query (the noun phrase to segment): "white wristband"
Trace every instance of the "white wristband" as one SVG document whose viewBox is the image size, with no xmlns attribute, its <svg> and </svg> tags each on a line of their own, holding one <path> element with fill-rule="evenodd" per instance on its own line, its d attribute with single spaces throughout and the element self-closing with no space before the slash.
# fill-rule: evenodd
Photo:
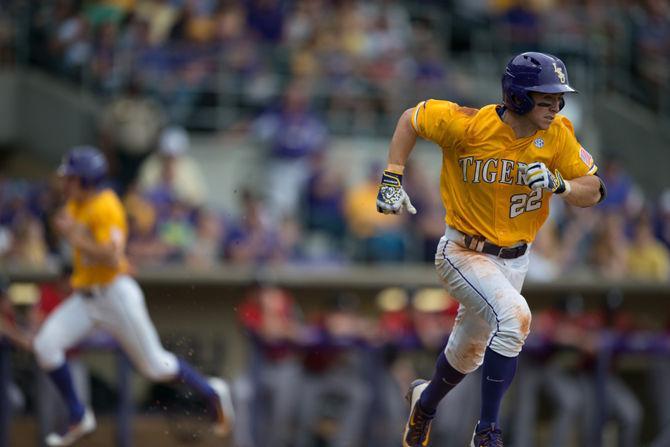
<svg viewBox="0 0 670 447">
<path fill-rule="evenodd" d="M 570 194 L 571 190 L 571 185 L 569 181 L 568 180 L 564 180 L 565 186 L 565 191 L 560 195 L 564 197 Z"/>
</svg>

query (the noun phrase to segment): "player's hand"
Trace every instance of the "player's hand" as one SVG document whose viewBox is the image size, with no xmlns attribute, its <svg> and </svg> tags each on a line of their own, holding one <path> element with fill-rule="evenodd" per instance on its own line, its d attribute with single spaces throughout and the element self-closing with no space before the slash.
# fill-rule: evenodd
<svg viewBox="0 0 670 447">
<path fill-rule="evenodd" d="M 555 170 L 553 175 L 543 162 L 534 162 L 524 167 L 522 164 L 522 175 L 527 186 L 534 190 L 542 189 L 546 189 L 555 194 L 562 194 L 568 190 L 567 184 L 558 170 Z"/>
<path fill-rule="evenodd" d="M 416 214 L 416 210 L 412 204 L 408 196 L 402 187 L 402 175 L 391 171 L 385 170 L 382 177 L 376 202 L 377 211 L 384 214 L 400 214 L 405 207 L 409 213 Z"/>
<path fill-rule="evenodd" d="M 64 208 L 54 215 L 52 222 L 55 229 L 58 234 L 64 237 L 68 238 L 72 233 L 74 231 L 75 225 L 74 219 L 71 216 Z"/>
</svg>

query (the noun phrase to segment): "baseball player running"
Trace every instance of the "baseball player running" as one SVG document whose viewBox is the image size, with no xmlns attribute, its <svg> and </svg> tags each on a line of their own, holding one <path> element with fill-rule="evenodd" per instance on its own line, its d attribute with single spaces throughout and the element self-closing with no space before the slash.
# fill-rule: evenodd
<svg viewBox="0 0 670 447">
<path fill-rule="evenodd" d="M 448 101 L 426 100 L 402 113 L 390 144 L 387 169 L 383 173 L 377 201 L 377 211 L 384 213 L 416 212 L 402 186 L 403 168 L 419 136 L 436 143 L 442 150 L 443 158 L 440 184 L 442 201 L 446 210 L 446 230 L 438 245 L 435 260 L 436 268 L 445 288 L 460 304 L 455 326 L 443 354 L 438 357 L 432 379 L 413 381 L 408 394 L 410 412 L 402 440 L 403 447 L 429 446 L 431 422 L 441 399 L 468 374 L 483 364 L 481 412 L 470 447 L 504 446 L 498 416 L 503 396 L 513 380 L 520 351 L 530 329 L 531 315 L 528 305 L 520 293 L 528 265 L 529 248 L 538 230 L 548 216 L 550 198 L 557 195 L 573 206 L 590 207 L 602 201 L 606 193 L 602 180 L 595 175 L 597 168 L 591 156 L 576 140 L 571 122 L 558 112 L 564 107 L 564 94 L 576 91 L 569 85 L 567 70 L 561 60 L 549 54 L 526 52 L 511 59 L 502 78 L 503 105 L 487 105 L 480 109 L 467 108 Z"/>
<path fill-rule="evenodd" d="M 102 327 L 115 337 L 134 364 L 144 376 L 153 381 L 182 381 L 206 398 L 215 418 L 214 433 L 223 437 L 231 431 L 233 420 L 233 410 L 228 385 L 220 378 L 205 379 L 186 362 L 163 348 L 146 308 L 144 296 L 136 281 L 127 274 L 128 266 L 124 253 L 127 236 L 126 216 L 119 199 L 113 191 L 100 188 L 107 171 L 106 159 L 98 149 L 86 146 L 73 148 L 64 158 L 58 172 L 63 178 L 66 206 L 54 219 L 55 228 L 69 243 L 73 249 L 73 272 L 71 281 L 74 291 L 46 320 L 34 340 L 33 346 L 39 364 L 50 376 L 68 407 L 70 424 L 63 433 L 50 433 L 45 442 L 50 446 L 69 446 L 96 428 L 95 417 L 90 409 L 84 407 L 75 392 L 64 352 L 81 341 L 93 327 Z"/>
</svg>

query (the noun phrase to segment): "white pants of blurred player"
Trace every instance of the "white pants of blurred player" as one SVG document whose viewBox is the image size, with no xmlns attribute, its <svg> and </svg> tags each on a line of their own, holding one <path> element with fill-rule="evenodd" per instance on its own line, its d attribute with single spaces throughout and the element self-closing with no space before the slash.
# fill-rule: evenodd
<svg viewBox="0 0 670 447">
<path fill-rule="evenodd" d="M 523 255 L 514 259 L 506 259 L 468 249 L 462 246 L 463 234 L 448 226 L 438 245 L 435 262 L 437 271 L 447 292 L 460 303 L 455 325 L 445 350 L 445 354 L 450 364 L 459 371 L 467 374 L 478 368 L 482 363 L 487 346 L 500 355 L 511 357 L 518 355 L 530 330 L 531 313 L 525 299 L 520 293 L 529 263 L 529 250 Z"/>
<path fill-rule="evenodd" d="M 48 316 L 35 339 L 34 347 L 38 363 L 47 372 L 59 367 L 64 363 L 66 350 L 78 344 L 95 328 L 103 329 L 115 338 L 141 374 L 150 380 L 159 382 L 173 380 L 178 372 L 178 362 L 174 355 L 164 349 L 147 311 L 144 295 L 136 281 L 129 276 L 119 275 L 109 285 L 92 287 L 92 293 L 88 296 L 81 292 L 76 291 Z"/>
</svg>

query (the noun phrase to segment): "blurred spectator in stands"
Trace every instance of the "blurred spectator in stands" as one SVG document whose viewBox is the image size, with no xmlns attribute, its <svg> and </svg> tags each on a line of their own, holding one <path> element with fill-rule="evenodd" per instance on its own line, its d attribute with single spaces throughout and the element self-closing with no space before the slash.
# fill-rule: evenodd
<svg viewBox="0 0 670 447">
<path fill-rule="evenodd" d="M 192 243 L 186 247 L 186 264 L 191 267 L 198 269 L 213 269 L 221 261 L 221 252 L 222 242 L 224 238 L 225 230 L 223 219 L 213 212 L 204 208 L 202 208 L 196 211 L 195 226 L 195 237 Z"/>
<path fill-rule="evenodd" d="M 243 327 L 251 342 L 250 357 L 247 371 L 235 382 L 236 412 L 235 439 L 238 445 L 245 447 L 292 447 L 295 437 L 293 432 L 298 404 L 303 395 L 301 366 L 297 349 L 301 342 L 302 336 L 300 309 L 286 290 L 267 284 L 258 284 L 248 292 L 239 308 L 238 316 Z"/>
<path fill-rule="evenodd" d="M 318 315 L 309 332 L 308 347 L 305 357 L 305 370 L 300 389 L 300 403 L 297 432 L 294 447 L 308 447 L 314 445 L 315 437 L 335 447 L 345 447 L 366 445 L 364 439 L 367 419 L 372 401 L 372 393 L 363 377 L 366 355 L 363 346 L 367 332 L 365 321 L 359 317 L 360 298 L 354 294 L 345 293 L 339 295 L 330 303 L 325 314 Z"/>
<path fill-rule="evenodd" d="M 339 251 L 346 233 L 346 226 L 343 208 L 343 202 L 345 194 L 345 186 L 343 172 L 338 168 L 337 164 L 328 159 L 326 152 L 319 152 L 311 157 L 310 170 L 311 174 L 306 184 L 304 195 L 300 209 L 303 228 L 308 232 L 308 255 L 318 259 L 325 259 Z"/>
<path fill-rule="evenodd" d="M 634 279 L 653 281 L 666 282 L 670 281 L 670 250 L 661 242 L 655 238 L 650 219 L 647 215 L 642 215 L 637 221 L 634 228 L 634 235 L 629 249 L 628 260 L 628 266 L 629 278 Z"/>
<path fill-rule="evenodd" d="M 279 108 L 269 111 L 257 118 L 253 125 L 254 133 L 268 148 L 268 163 L 266 169 L 268 206 L 273 218 L 296 214 L 299 198 L 309 177 L 309 156 L 326 148 L 328 134 L 323 122 L 310 111 L 309 87 L 296 80 L 290 83 L 286 88 Z"/>
<path fill-rule="evenodd" d="M 578 57 L 585 59 L 591 55 L 587 52 L 594 51 L 583 43 L 591 37 L 587 34 L 599 25 L 591 14 L 593 7 L 587 8 L 580 0 L 564 0 L 559 8 L 548 5 L 541 16 L 542 42 L 545 50 L 562 58 L 568 58 Z M 541 1 L 541 3 L 552 4 L 552 0 L 548 2 Z"/>
<path fill-rule="evenodd" d="M 42 224 L 39 220 L 30 214 L 26 212 L 15 217 L 12 230 L 13 235 L 11 248 L 8 253 L 11 258 L 14 265 L 26 268 L 40 269 L 48 266 L 48 249 Z"/>
<path fill-rule="evenodd" d="M 74 80 L 81 81 L 82 77 L 82 71 L 91 60 L 92 48 L 90 23 L 86 19 L 84 13 L 75 2 L 61 1 L 56 6 L 53 26 L 49 42 L 51 56 L 56 62 L 60 73 Z"/>
<path fill-rule="evenodd" d="M 451 97 L 456 92 L 452 92 L 447 77 L 448 73 L 447 71 L 448 63 L 445 57 L 443 49 L 438 42 L 432 39 L 428 39 L 417 50 L 416 58 L 415 81 L 417 84 L 417 90 L 421 92 L 425 97 Z M 415 97 L 414 100 L 418 103 L 421 99 Z"/>
<path fill-rule="evenodd" d="M 289 262 L 293 260 L 296 253 L 295 227 L 291 228 L 293 220 L 290 216 L 280 220 L 279 224 L 271 219 L 261 199 L 253 192 L 246 190 L 241 193 L 241 215 L 239 220 L 231 226 L 225 245 L 225 254 L 227 258 L 234 262 L 245 264 L 256 264 L 284 262 Z"/>
<path fill-rule="evenodd" d="M 590 255 L 591 264 L 597 274 L 606 279 L 619 279 L 626 278 L 628 274 L 629 258 L 629 243 L 625 235 L 625 223 L 624 218 L 619 212 L 608 212 L 603 215 L 600 225 L 595 228 L 594 237 Z"/>
<path fill-rule="evenodd" d="M 593 240 L 596 226 L 601 225 L 602 214 L 598 208 L 580 208 L 567 206 L 561 202 L 553 202 L 551 212 L 551 220 L 555 218 L 558 228 L 563 257 L 562 262 L 565 275 L 576 276 L 583 275 L 587 276 L 592 275 L 591 265 L 592 261 Z"/>
<path fill-rule="evenodd" d="M 283 33 L 283 29 L 285 14 L 287 7 L 287 2 L 284 0 L 250 0 L 246 2 L 247 12 L 247 23 L 251 31 L 253 36 L 265 43 L 270 44 L 276 44 L 280 43 Z"/>
<path fill-rule="evenodd" d="M 135 179 L 142 163 L 156 145 L 162 128 L 165 122 L 165 115 L 162 107 L 150 98 L 142 96 L 137 80 L 133 78 L 128 83 L 124 94 L 114 99 L 104 107 L 100 121 L 101 147 L 106 153 L 114 172 L 114 176 L 119 183 L 118 188 L 122 195 Z"/>
<path fill-rule="evenodd" d="M 403 226 L 407 218 L 403 215 L 392 216 L 392 218 L 377 212 L 375 206 L 379 183 L 378 175 L 379 169 L 375 162 L 369 169 L 367 174 L 363 181 L 350 187 L 346 194 L 344 202 L 345 215 L 349 232 L 353 238 L 353 260 L 361 262 L 377 262 L 386 263 L 399 262 L 405 259 L 406 249 L 406 240 L 405 231 Z"/>
<path fill-rule="evenodd" d="M 168 263 L 174 263 L 179 264 L 185 261 L 187 250 L 194 244 L 196 237 L 196 233 L 194 221 L 194 209 L 185 202 L 178 200 L 172 200 L 169 205 L 167 215 L 163 216 L 157 223 L 156 232 L 158 240 L 162 242 L 168 249 L 167 256 L 164 261 Z"/>
<path fill-rule="evenodd" d="M 640 75 L 643 83 L 641 91 L 644 96 L 644 101 L 654 109 L 659 110 L 668 99 L 667 85 L 670 80 L 670 6 L 666 0 L 645 0 L 633 5 L 631 16 L 633 20 L 634 28 L 633 32 L 635 49 L 637 74 Z"/>
<path fill-rule="evenodd" d="M 416 209 L 421 211 L 416 214 L 408 216 L 411 223 L 411 230 L 415 231 L 414 240 L 408 248 L 408 256 L 413 260 L 430 263 L 434 262 L 437 244 L 444 233 L 444 212 L 438 190 L 435 186 L 439 180 L 426 175 L 426 167 L 415 160 L 407 163 L 405 170 L 405 190 L 413 197 L 418 197 L 412 202 Z"/>
<path fill-rule="evenodd" d="M 498 35 L 500 42 L 506 45 L 506 51 L 513 53 L 517 53 L 521 51 L 526 51 L 530 48 L 537 48 L 540 40 L 540 18 L 531 0 L 514 0 L 512 1 L 498 1 Z"/>
<path fill-rule="evenodd" d="M 626 170 L 622 161 L 616 154 L 608 154 L 605 158 L 600 172 L 607 187 L 607 195 L 605 199 L 598 207 L 602 209 L 607 209 L 624 210 L 634 185 L 633 181 Z"/>
<path fill-rule="evenodd" d="M 7 181 L 0 185 L 0 226 L 4 227 L 3 246 L 0 250 L 0 259 L 5 258 L 15 266 L 26 268 L 45 268 L 50 260 L 43 224 L 39 217 L 40 213 L 33 202 L 33 196 L 37 188 L 26 181 Z"/>
<path fill-rule="evenodd" d="M 179 40 L 183 40 L 190 43 L 199 43 L 204 44 L 212 41 L 214 36 L 215 26 L 214 18 L 216 5 L 216 1 L 187 0 L 183 5 L 181 12 L 181 17 L 179 18 L 175 28 L 182 27 L 181 34 L 179 37 L 173 28 L 172 38 L 181 37 Z"/>
<path fill-rule="evenodd" d="M 207 203 L 208 193 L 201 167 L 189 153 L 190 147 L 190 139 L 186 130 L 178 126 L 171 126 L 161 132 L 156 151 L 146 159 L 140 169 L 139 178 L 139 186 L 142 191 L 147 192 L 150 196 L 160 190 L 167 196 L 187 203 L 193 206 L 201 206 Z"/>
<path fill-rule="evenodd" d="M 670 249 L 670 188 L 666 188 L 661 194 L 658 200 L 657 211 L 655 215 L 654 230 L 656 236 Z"/>
<path fill-rule="evenodd" d="M 120 37 L 120 24 L 113 21 L 105 21 L 98 26 L 94 31 L 92 41 L 93 49 L 90 63 L 87 67 L 98 91 L 103 94 L 113 92 L 117 92 L 121 86 L 124 79 L 120 70 L 123 68 L 119 59 L 118 44 Z"/>
<path fill-rule="evenodd" d="M 563 273 L 563 266 L 564 258 L 562 252 L 562 246 L 559 235 L 557 225 L 552 219 L 548 219 L 546 223 L 538 233 L 533 245 L 533 249 L 530 254 L 531 259 L 528 270 L 527 279 L 531 281 L 544 282 L 549 282 L 553 281 Z"/>
<path fill-rule="evenodd" d="M 177 4 L 169 0 L 154 0 L 150 1 L 139 1 L 136 7 L 135 13 L 138 19 L 148 25 L 147 33 L 149 42 L 151 46 L 160 46 L 167 40 L 173 27 L 179 16 L 179 10 Z"/>
<path fill-rule="evenodd" d="M 127 212 L 129 229 L 128 250 L 128 258 L 132 266 L 161 265 L 167 257 L 169 252 L 169 247 L 157 238 L 156 232 L 158 213 L 153 203 L 143 196 L 139 191 L 136 182 L 130 185 L 123 199 L 123 203 Z"/>
<path fill-rule="evenodd" d="M 45 242 L 49 253 L 53 256 L 60 256 L 60 238 L 51 225 L 51 219 L 57 211 L 62 205 L 61 184 L 56 176 L 52 176 L 47 182 L 37 184 L 31 198 L 29 206 L 31 213 L 39 220 L 44 231 Z"/>
<path fill-rule="evenodd" d="M 214 79 L 213 75 L 219 64 L 218 59 L 219 53 L 212 39 L 214 35 L 213 21 L 210 16 L 203 17 L 194 3 L 190 2 L 181 10 L 177 21 L 171 31 L 169 41 L 165 46 L 148 48 L 141 56 L 139 70 L 143 77 L 143 84 L 147 91 L 164 105 L 169 122 L 186 125 L 190 120 L 200 99 Z"/>
</svg>

